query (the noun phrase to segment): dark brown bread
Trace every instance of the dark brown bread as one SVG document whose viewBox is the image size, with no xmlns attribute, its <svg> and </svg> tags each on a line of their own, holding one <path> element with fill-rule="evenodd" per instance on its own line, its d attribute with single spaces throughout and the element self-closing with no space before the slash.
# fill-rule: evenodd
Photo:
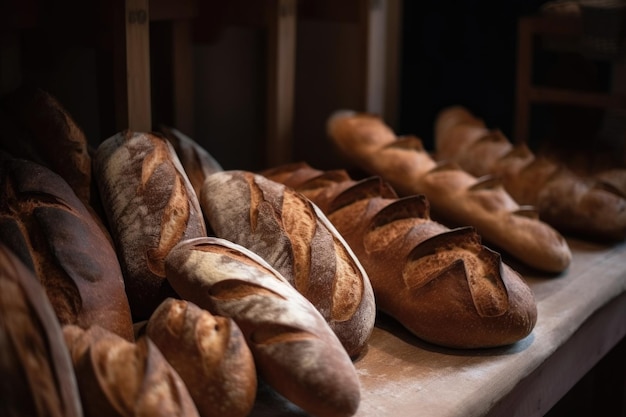
<svg viewBox="0 0 626 417">
<path fill-rule="evenodd" d="M 186 385 L 201 417 L 246 417 L 251 411 L 255 400 L 257 385 L 256 370 L 251 352 L 240 329 L 231 318 L 214 315 L 189 301 L 168 298 L 155 311 L 148 321 L 145 334 L 153 341 L 167 360 L 178 373 Z"/>
<path fill-rule="evenodd" d="M 535 326 L 537 315 L 536 304 L 531 290 L 517 273 L 501 261 L 500 256 L 481 244 L 480 237 L 470 228 L 450 229 L 430 219 L 428 202 L 422 195 L 399 198 L 390 186 L 376 177 L 354 182 L 345 171 L 320 171 L 301 163 L 274 168 L 263 173 L 269 177 L 289 185 L 319 205 L 354 250 L 370 277 L 379 309 L 395 318 L 416 336 L 439 345 L 456 348 L 483 348 L 511 344 L 527 336 Z"/>
<path fill-rule="evenodd" d="M 473 226 L 484 239 L 486 243 L 508 253 L 527 265 L 546 272 L 557 273 L 564 271 L 571 263 L 571 251 L 563 236 L 548 224 L 540 220 L 532 207 L 521 205 L 508 194 L 497 178 L 484 177 L 478 178 L 463 170 L 458 165 L 442 162 L 438 163 L 425 150 L 417 137 L 398 137 L 378 116 L 347 111 L 334 113 L 328 120 L 328 134 L 343 155 L 353 163 L 372 175 L 378 175 L 390 184 L 400 196 L 424 194 L 431 205 L 433 218 L 449 227 Z"/>
<path fill-rule="evenodd" d="M 366 345 L 373 329 L 375 318 L 375 301 L 369 278 L 350 248 L 322 212 L 307 199 L 293 190 L 260 175 L 244 171 L 226 171 L 212 174 L 205 180 L 200 199 L 203 212 L 216 235 L 246 247 L 264 259 L 283 276 L 318 309 L 342 342 L 350 356 L 357 356 Z"/>
<path fill-rule="evenodd" d="M 60 323 L 65 324 L 77 324 L 85 328 L 96 323 L 129 340 L 133 340 L 132 322 L 121 269 L 115 251 L 108 238 L 69 186 L 61 177 L 42 165 L 3 154 L 0 158 L 0 187 L 2 195 L 0 206 L 0 241 L 4 242 L 38 278 L 44 287 Z"/>
<path fill-rule="evenodd" d="M 536 207 L 541 219 L 564 233 L 600 240 L 623 240 L 626 236 L 626 197 L 613 185 L 598 178 L 576 174 L 559 161 L 536 155 L 524 144 L 513 145 L 499 130 L 488 129 L 483 120 L 477 118 L 462 106 L 452 106 L 441 111 L 436 120 L 436 150 L 438 158 L 455 161 L 469 172 L 475 175 L 489 174 L 500 178 L 506 190 L 521 204 L 528 204 Z"/>
<path fill-rule="evenodd" d="M 244 247 L 223 239 L 208 237 L 182 242 L 173 249 L 166 258 L 167 275 L 173 286 L 182 297 L 215 314 L 232 318 L 241 329 L 254 357 L 259 376 L 283 396 L 312 415 L 333 417 L 350 416 L 356 412 L 360 399 L 360 384 L 355 368 L 339 340 L 317 309 L 274 269 L 260 257 Z"/>
<path fill-rule="evenodd" d="M 112 333 L 94 326 L 84 331 L 76 326 L 65 326 L 63 330 L 68 348 L 72 353 L 75 371 L 80 390 L 85 415 L 92 417 L 134 417 L 139 416 L 162 417 L 200 417 L 186 387 L 180 377 L 163 356 L 154 343 L 147 337 L 140 337 L 136 343 L 129 342 Z"/>
<path fill-rule="evenodd" d="M 83 417 L 77 385 L 71 361 L 65 346 L 61 328 L 43 288 L 31 271 L 5 246 L 0 243 L 0 376 L 0 416 Z"/>
<path fill-rule="evenodd" d="M 14 91 L 3 96 L 0 102 L 1 118 L 12 127 L 0 133 L 0 147 L 17 157 L 28 159 L 44 165 L 61 176 L 70 186 L 84 204 L 89 205 L 90 201 L 91 173 L 91 158 L 88 151 L 88 142 L 83 131 L 70 114 L 58 100 L 48 92 L 38 88 L 24 85 Z"/>
<path fill-rule="evenodd" d="M 129 301 L 134 321 L 147 320 L 159 304 L 168 297 L 177 297 L 165 277 L 164 259 L 171 248 L 184 239 L 206 235 L 206 228 L 196 195 L 171 145 L 161 136 L 156 134 L 125 131 L 108 138 L 97 149 L 94 170 L 104 208 L 122 267 Z"/>
</svg>

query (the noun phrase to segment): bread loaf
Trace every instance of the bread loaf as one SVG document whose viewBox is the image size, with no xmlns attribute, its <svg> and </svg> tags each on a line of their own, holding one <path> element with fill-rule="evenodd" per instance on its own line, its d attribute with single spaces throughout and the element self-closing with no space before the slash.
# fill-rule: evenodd
<svg viewBox="0 0 626 417">
<path fill-rule="evenodd" d="M 425 151 L 420 140 L 415 137 L 398 138 L 390 128 L 377 116 L 347 111 L 337 112 L 329 118 L 327 127 L 329 136 L 342 154 L 354 164 L 370 174 L 380 176 L 391 185 L 400 196 L 424 194 L 431 205 L 433 218 L 449 227 L 473 226 L 485 240 L 488 245 L 507 253 L 529 266 L 545 272 L 556 273 L 564 271 L 571 263 L 571 251 L 563 236 L 549 225 L 540 220 L 532 207 L 520 206 L 504 189 L 497 179 L 488 177 L 477 178 L 454 164 L 438 163 Z"/>
<path fill-rule="evenodd" d="M 0 373 L 0 415 L 4 416 L 79 417 L 83 416 L 78 389 L 70 358 L 64 343 L 61 328 L 43 288 L 31 271 L 5 245 L 0 244 Z"/>
<path fill-rule="evenodd" d="M 475 117 L 464 107 L 455 106 L 443 109 L 435 122 L 437 158 L 455 161 L 469 172 L 478 175 L 490 174 L 501 179 L 506 190 L 518 203 L 536 206 L 541 219 L 563 233 L 577 235 L 588 238 L 604 240 L 623 240 L 626 236 L 626 198 L 613 187 L 607 187 L 604 182 L 590 176 L 578 175 L 557 161 L 549 158 L 535 155 L 524 143 L 513 145 L 500 131 L 488 129 L 483 121 Z"/>
<path fill-rule="evenodd" d="M 232 318 L 242 331 L 254 357 L 259 376 L 283 396 L 312 415 L 325 416 L 351 416 L 356 412 L 360 399 L 360 387 L 355 368 L 339 340 L 317 309 L 306 299 L 283 277 L 259 256 L 241 246 L 220 238 L 208 237 L 181 242 L 166 257 L 167 277 L 181 297 L 215 314 Z"/>
<path fill-rule="evenodd" d="M 260 175 L 244 171 L 224 171 L 208 176 L 203 186 L 200 199 L 203 212 L 216 235 L 246 247 L 263 258 L 285 278 L 318 309 L 342 342 L 350 356 L 357 356 L 366 345 L 373 329 L 375 318 L 375 301 L 369 278 L 347 244 L 321 211 L 298 193 Z"/>
<path fill-rule="evenodd" d="M 200 195 L 200 191 L 206 177 L 215 172 L 223 171 L 223 169 L 217 160 L 195 141 L 176 129 L 162 126 L 161 129 L 168 140 L 172 144 L 191 183 L 198 196 Z"/>
<path fill-rule="evenodd" d="M 132 320 L 120 265 L 113 246 L 70 187 L 61 177 L 42 165 L 0 154 L 0 185 L 2 192 L 2 202 L 0 206 L 0 241 L 4 242 L 38 278 L 42 284 L 61 324 L 76 324 L 86 328 L 96 323 L 129 340 L 133 340 Z"/>
<path fill-rule="evenodd" d="M 537 317 L 536 303 L 530 289 L 516 272 L 502 262 L 498 254 L 482 245 L 479 236 L 470 228 L 450 229 L 430 219 L 428 201 L 421 195 L 398 198 L 393 189 L 377 176 L 354 182 L 345 171 L 318 171 L 303 163 L 278 167 L 262 172 L 268 177 L 292 187 L 316 203 L 326 214 L 354 251 L 370 277 L 379 310 L 393 317 L 414 334 L 424 340 L 443 346 L 457 348 L 483 348 L 510 344 L 525 338 L 534 328 Z"/>
<path fill-rule="evenodd" d="M 178 374 L 169 364 L 151 340 L 146 337 L 139 338 L 136 343 L 127 341 L 112 333 L 93 326 L 85 330 L 66 325 L 63 329 L 68 349 L 73 352 L 75 373 L 79 386 L 85 415 L 93 417 L 133 417 L 137 416 L 172 417 L 199 417 L 198 413 L 186 387 Z"/>
<path fill-rule="evenodd" d="M 100 144 L 96 153 L 94 170 L 104 209 L 119 256 L 129 301 L 134 321 L 146 320 L 161 302 L 176 295 L 165 278 L 164 259 L 170 249 L 182 240 L 206 235 L 206 228 L 196 195 L 173 148 L 166 139 L 156 134 L 125 131 L 109 138 Z"/>
<path fill-rule="evenodd" d="M 3 128 L 0 132 L 0 147 L 14 156 L 30 160 L 44 165 L 62 177 L 71 187 L 83 204 L 89 205 L 91 188 L 91 158 L 88 151 L 89 145 L 84 133 L 64 106 L 51 94 L 39 88 L 24 85 L 3 96 L 0 102 L 0 113 L 4 119 Z"/>
<path fill-rule="evenodd" d="M 257 377 L 253 358 L 240 329 L 231 318 L 216 316 L 188 301 L 168 298 L 154 312 L 147 323 L 145 335 L 152 340 L 185 383 L 201 417 L 248 417 L 254 403 L 257 386 Z"/>
</svg>

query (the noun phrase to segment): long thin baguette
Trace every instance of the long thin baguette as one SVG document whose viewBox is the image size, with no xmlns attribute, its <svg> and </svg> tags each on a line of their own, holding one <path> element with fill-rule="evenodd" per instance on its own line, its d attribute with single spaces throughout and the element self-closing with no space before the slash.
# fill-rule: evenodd
<svg viewBox="0 0 626 417">
<path fill-rule="evenodd" d="M 182 297 L 215 314 L 232 318 L 241 329 L 253 354 L 260 377 L 286 398 L 313 415 L 326 416 L 349 416 L 355 414 L 360 398 L 360 385 L 354 366 L 339 340 L 316 308 L 306 299 L 281 275 L 259 256 L 241 246 L 223 239 L 209 237 L 188 240 L 180 243 L 166 257 L 167 278 Z"/>
<path fill-rule="evenodd" d="M 421 194 L 426 196 L 431 205 L 433 218 L 449 226 L 473 226 L 488 244 L 506 252 L 531 267 L 553 273 L 563 272 L 571 263 L 571 252 L 565 239 L 549 225 L 540 220 L 532 208 L 521 206 L 508 194 L 497 180 L 489 177 L 477 178 L 453 164 L 437 163 L 424 149 L 420 140 L 414 137 L 399 138 L 378 116 L 350 111 L 341 111 L 333 114 L 328 120 L 327 129 L 329 136 L 342 154 L 350 161 L 372 175 L 378 175 L 386 181 L 402 196 Z"/>
<path fill-rule="evenodd" d="M 489 129 L 483 120 L 477 118 L 464 107 L 454 106 L 442 110 L 437 117 L 435 131 L 436 154 L 438 158 L 456 162 L 473 175 L 493 175 L 501 178 L 505 188 L 520 204 L 530 204 L 537 208 L 540 218 L 562 232 L 602 240 L 623 240 L 626 236 L 626 197 L 613 186 L 607 185 L 608 181 L 590 176 L 578 175 L 557 161 L 536 155 L 524 144 L 513 145 L 498 129 Z"/>
<path fill-rule="evenodd" d="M 320 171 L 301 163 L 274 168 L 263 172 L 268 177 L 294 188 L 315 202 L 327 215 L 352 248 L 368 273 L 374 289 L 378 308 L 396 319 L 414 334 L 424 340 L 440 345 L 457 348 L 480 348 L 511 344 L 527 336 L 532 330 L 536 322 L 537 312 L 533 294 L 518 274 L 502 262 L 498 254 L 481 245 L 479 236 L 470 228 L 450 229 L 430 219 L 428 201 L 422 196 L 412 196 L 399 199 L 392 188 L 376 177 L 354 182 L 345 171 Z"/>
<path fill-rule="evenodd" d="M 369 278 L 350 248 L 326 217 L 315 205 L 295 191 L 260 175 L 245 171 L 226 171 L 212 174 L 205 180 L 200 197 L 201 206 L 210 226 L 217 236 L 244 246 L 259 255 L 277 270 L 320 311 L 352 357 L 358 355 L 366 345 L 374 326 L 375 318 L 375 301 Z"/>
</svg>

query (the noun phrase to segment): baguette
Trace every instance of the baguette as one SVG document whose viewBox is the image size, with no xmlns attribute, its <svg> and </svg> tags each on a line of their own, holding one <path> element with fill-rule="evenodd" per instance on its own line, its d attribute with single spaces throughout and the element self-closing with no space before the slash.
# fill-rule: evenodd
<svg viewBox="0 0 626 417">
<path fill-rule="evenodd" d="M 327 129 L 330 138 L 345 157 L 371 175 L 378 175 L 390 184 L 400 196 L 424 194 L 431 205 L 433 218 L 450 227 L 471 226 L 484 238 L 487 244 L 507 253 L 530 267 L 550 273 L 559 273 L 567 269 L 571 261 L 571 251 L 563 236 L 548 224 L 541 221 L 532 207 L 520 206 L 504 189 L 497 179 L 488 177 L 476 178 L 455 164 L 437 163 L 424 149 L 420 140 L 415 137 L 398 138 L 390 128 L 377 116 L 348 111 L 334 113 L 328 120 Z"/>
<path fill-rule="evenodd" d="M 318 310 L 277 271 L 256 254 L 237 244 L 220 238 L 206 237 L 181 242 L 166 257 L 167 276 L 176 290 L 182 297 L 215 314 L 232 318 L 242 331 L 254 357 L 259 376 L 280 394 L 309 413 L 321 416 L 352 416 L 356 411 L 360 398 L 360 385 L 354 366 L 339 340 Z"/>
<path fill-rule="evenodd" d="M 80 397 L 71 361 L 64 343 L 62 331 L 52 307 L 43 288 L 30 269 L 25 266 L 14 253 L 4 245 L 0 243 L 0 353 L 0 373 L 2 377 L 0 384 L 0 416 L 82 417 L 83 413 L 80 402 Z"/>
<path fill-rule="evenodd" d="M 168 297 L 178 298 L 165 278 L 164 259 L 170 249 L 183 239 L 206 236 L 206 227 L 196 195 L 171 144 L 158 134 L 125 131 L 112 136 L 100 144 L 96 152 L 94 170 L 104 209 L 118 253 L 124 276 L 130 306 L 134 321 L 147 320 L 158 305 Z"/>
<path fill-rule="evenodd" d="M 0 154 L 0 185 L 3 194 L 0 206 L 0 241 L 4 242 L 37 277 L 44 287 L 58 319 L 61 324 L 76 324 L 86 328 L 96 323 L 129 340 L 133 340 L 132 320 L 121 269 L 115 250 L 110 241 L 65 180 L 44 166 L 26 160 L 14 158 L 6 154 Z"/>
<path fill-rule="evenodd" d="M 557 161 L 549 158 L 535 155 L 525 143 L 513 145 L 500 131 L 487 128 L 483 120 L 476 118 L 465 107 L 454 106 L 441 110 L 435 123 L 437 157 L 459 163 L 462 167 L 475 175 L 494 175 L 501 179 L 505 188 L 518 202 L 535 206 L 541 219 L 563 233 L 592 239 L 613 241 L 626 239 L 626 197 L 613 186 L 607 186 L 607 181 L 589 176 L 578 175 Z"/>
<path fill-rule="evenodd" d="M 430 219 L 428 201 L 421 195 L 399 198 L 390 186 L 377 177 L 355 181 L 343 170 L 323 172 L 312 168 L 305 163 L 297 163 L 267 170 L 262 173 L 274 180 L 294 188 L 319 206 L 353 249 L 369 276 L 376 296 L 378 309 L 394 318 L 419 338 L 438 345 L 455 348 L 483 348 L 512 344 L 526 337 L 535 326 L 537 315 L 536 304 L 532 292 L 517 273 L 501 261 L 500 256 L 480 243 L 480 237 L 470 228 L 450 229 Z"/>
<path fill-rule="evenodd" d="M 137 416 L 166 417 L 200 417 L 197 410 L 182 379 L 166 360 L 153 342 L 147 337 L 140 337 L 135 344 L 97 326 L 83 329 L 73 325 L 68 325 L 63 328 L 67 349 L 72 352 L 73 364 L 80 390 L 85 415 L 92 417 L 133 417 Z"/>
<path fill-rule="evenodd" d="M 168 298 L 154 312 L 147 323 L 145 335 L 153 341 L 163 355 L 184 381 L 201 417 L 215 417 L 219 416 L 242 417 L 248 416 L 254 404 L 257 386 L 257 378 L 253 358 L 240 329 L 232 319 L 214 315 L 188 301 Z"/>
<path fill-rule="evenodd" d="M 161 130 L 169 142 L 172 144 L 191 183 L 198 196 L 200 195 L 201 188 L 206 178 L 213 173 L 223 171 L 223 169 L 217 160 L 195 141 L 176 129 L 164 126 L 162 126 Z"/>
<path fill-rule="evenodd" d="M 318 208 L 298 193 L 260 175 L 244 171 L 226 171 L 213 174 L 205 179 L 200 198 L 201 206 L 211 228 L 217 236 L 231 241 L 250 249 L 264 259 L 285 278 L 319 310 L 341 341 L 349 355 L 356 356 L 364 349 L 374 327 L 375 315 L 375 301 L 369 278 L 347 244 Z"/>
</svg>

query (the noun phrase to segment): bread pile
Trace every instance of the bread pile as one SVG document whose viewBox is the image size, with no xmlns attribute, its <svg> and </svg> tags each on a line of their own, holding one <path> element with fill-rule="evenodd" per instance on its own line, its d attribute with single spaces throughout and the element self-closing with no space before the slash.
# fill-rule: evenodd
<svg viewBox="0 0 626 417">
<path fill-rule="evenodd" d="M 390 186 L 375 176 L 356 182 L 344 171 L 319 171 L 303 163 L 274 168 L 263 172 L 267 177 L 290 186 L 309 198 L 320 207 L 345 238 L 368 273 L 376 295 L 378 308 L 396 319 L 414 334 L 424 340 L 443 346 L 457 348 L 494 347 L 513 343 L 527 336 L 536 324 L 537 312 L 533 294 L 521 277 L 501 260 L 499 254 L 483 246 L 477 233 L 470 228 L 450 229 L 430 219 L 428 201 L 422 196 L 398 197 Z"/>
<path fill-rule="evenodd" d="M 532 207 L 518 204 L 505 190 L 497 178 L 489 177 L 475 177 L 454 163 L 436 162 L 424 149 L 420 140 L 415 137 L 397 137 L 379 116 L 351 111 L 339 111 L 331 115 L 327 123 L 327 133 L 341 154 L 352 164 L 372 175 L 377 175 L 389 183 L 400 196 L 424 194 L 432 206 L 432 218 L 451 227 L 472 225 L 489 245 L 507 253 L 529 266 L 545 272 L 560 273 L 568 267 L 571 261 L 571 251 L 563 236 L 548 224 L 540 220 Z"/>
<path fill-rule="evenodd" d="M 462 106 L 452 106 L 441 111 L 435 122 L 435 141 L 437 159 L 457 162 L 461 167 L 474 175 L 491 175 L 500 178 L 506 190 L 521 204 L 530 204 L 537 208 L 541 219 L 564 233 L 600 240 L 623 240 L 626 236 L 626 197 L 624 193 L 624 173 L 620 170 L 607 171 L 595 177 L 578 175 L 557 161 L 536 155 L 523 143 L 513 145 L 498 129 L 489 129 L 482 120 L 476 117 Z"/>
</svg>

